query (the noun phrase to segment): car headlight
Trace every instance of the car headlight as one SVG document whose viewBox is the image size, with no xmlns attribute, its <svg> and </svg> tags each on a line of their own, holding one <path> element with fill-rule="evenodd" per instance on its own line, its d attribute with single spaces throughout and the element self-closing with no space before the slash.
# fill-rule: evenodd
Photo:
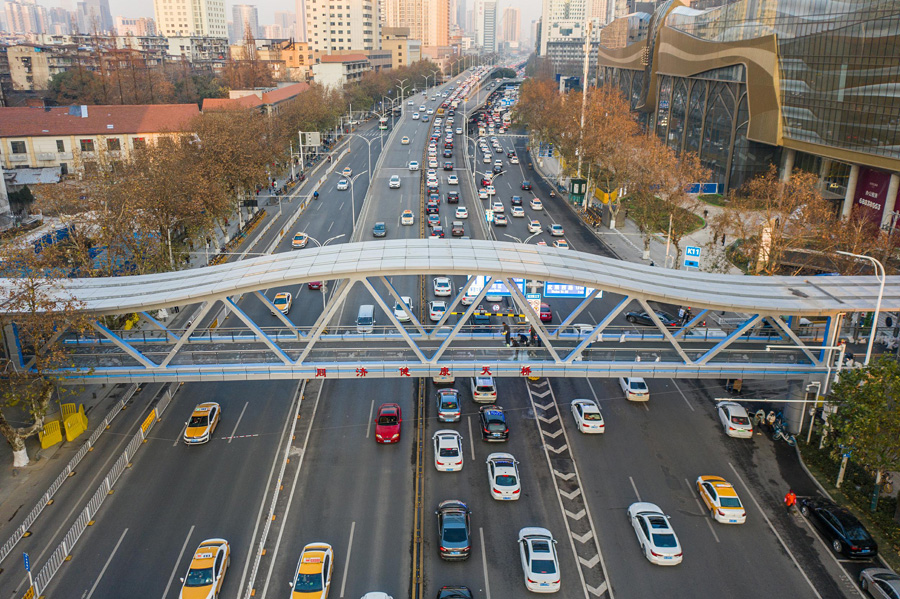
<svg viewBox="0 0 900 599">
<path fill-rule="evenodd" d="M 399 433 L 395 433 L 392 437 L 392 439 L 397 439 L 401 436 L 400 435 Z"/>
</svg>

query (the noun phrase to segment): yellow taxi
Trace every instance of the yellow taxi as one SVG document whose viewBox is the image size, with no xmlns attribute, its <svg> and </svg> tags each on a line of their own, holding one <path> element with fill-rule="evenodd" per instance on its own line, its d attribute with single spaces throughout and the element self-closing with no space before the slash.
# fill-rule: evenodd
<svg viewBox="0 0 900 599">
<path fill-rule="evenodd" d="M 296 249 L 300 249 L 304 248 L 308 245 L 309 237 L 306 233 L 302 232 L 298 232 L 293 236 L 292 241 L 292 248 Z"/>
<path fill-rule="evenodd" d="M 230 547 L 225 539 L 213 538 L 202 542 L 195 552 L 186 576 L 180 580 L 183 584 L 179 599 L 215 599 L 220 594 L 225 574 L 230 563 Z"/>
<path fill-rule="evenodd" d="M 190 419 L 186 424 L 183 440 L 187 444 L 199 444 L 208 442 L 216 428 L 220 418 L 221 409 L 219 404 L 214 402 L 207 402 L 196 405 Z"/>
<path fill-rule="evenodd" d="M 290 311 L 292 303 L 292 296 L 290 292 L 279 292 L 274 296 L 273 303 L 274 307 L 283 314 L 287 315 Z"/>
<path fill-rule="evenodd" d="M 292 592 L 291 599 L 327 599 L 333 572 L 333 549 L 329 544 L 317 542 L 305 545 L 298 562 L 295 576 L 291 584 Z"/>
<path fill-rule="evenodd" d="M 696 482 L 699 495 L 713 517 L 718 522 L 728 524 L 743 524 L 746 520 L 746 512 L 733 486 L 722 478 L 717 476 L 700 476 Z"/>
</svg>

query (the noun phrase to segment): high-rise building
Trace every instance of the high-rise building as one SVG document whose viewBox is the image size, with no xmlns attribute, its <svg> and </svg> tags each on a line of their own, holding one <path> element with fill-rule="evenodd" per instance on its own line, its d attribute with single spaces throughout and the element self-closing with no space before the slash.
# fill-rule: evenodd
<svg viewBox="0 0 900 599">
<path fill-rule="evenodd" d="M 395 28 L 409 28 L 409 38 L 423 41 L 424 43 L 428 26 L 427 13 L 430 9 L 437 10 L 437 6 L 432 7 L 432 0 L 381 0 L 384 26 Z"/>
<path fill-rule="evenodd" d="M 44 6 L 37 5 L 33 0 L 23 0 L 19 1 L 8 1 L 5 5 L 6 20 L 9 31 L 13 33 L 43 33 L 47 32 L 47 12 Z"/>
<path fill-rule="evenodd" d="M 423 46 L 431 47 L 434 46 L 448 46 L 450 35 L 450 0 L 422 0 L 424 5 L 424 12 L 423 10 L 424 21 L 422 29 L 422 39 Z"/>
<path fill-rule="evenodd" d="M 381 37 L 378 4 L 378 0 L 305 0 L 305 23 L 307 40 L 314 52 L 328 55 L 335 51 L 352 50 L 373 50 L 380 49 Z"/>
<path fill-rule="evenodd" d="M 70 10 L 60 7 L 51 7 L 47 10 L 48 24 L 49 29 L 47 33 L 55 35 L 68 35 L 72 33 L 73 16 Z"/>
<path fill-rule="evenodd" d="M 121 36 L 132 36 L 137 37 L 156 36 L 157 34 L 155 21 L 151 18 L 142 17 L 138 18 L 132 18 L 120 16 L 116 16 L 115 21 L 116 35 Z"/>
<path fill-rule="evenodd" d="M 154 0 L 154 9 L 157 28 L 160 34 L 165 37 L 204 37 L 227 38 L 228 34 L 226 21 L 224 0 Z"/>
<path fill-rule="evenodd" d="M 284 36 L 288 38 L 295 38 L 297 35 L 297 29 L 296 27 L 297 17 L 295 13 L 290 11 L 276 11 L 274 14 L 274 24 L 280 26 Z"/>
<path fill-rule="evenodd" d="M 520 42 L 521 16 L 521 12 L 519 8 L 515 7 L 508 7 L 503 10 L 502 27 L 501 26 L 502 35 L 502 40 L 514 47 L 518 47 Z"/>
<path fill-rule="evenodd" d="M 456 0 L 456 5 L 455 22 L 459 28 L 465 31 L 467 28 L 467 4 L 466 0 Z"/>
<path fill-rule="evenodd" d="M 258 17 L 258 8 L 254 5 L 236 4 L 232 6 L 232 34 L 234 39 L 229 40 L 233 43 L 242 43 L 247 37 L 248 33 L 255 39 L 260 37 Z"/>
<path fill-rule="evenodd" d="M 497 26 L 498 22 L 497 15 L 497 0 L 477 0 L 475 11 L 475 23 L 476 45 L 481 47 L 485 53 L 493 53 L 497 51 Z"/>
<path fill-rule="evenodd" d="M 114 25 L 110 9 L 108 0 L 84 0 L 76 3 L 76 16 L 79 32 L 86 34 L 103 33 L 109 33 L 114 32 Z"/>
</svg>

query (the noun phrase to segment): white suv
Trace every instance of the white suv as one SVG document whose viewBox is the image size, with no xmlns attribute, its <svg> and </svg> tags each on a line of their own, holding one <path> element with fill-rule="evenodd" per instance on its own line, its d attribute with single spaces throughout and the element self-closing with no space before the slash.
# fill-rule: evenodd
<svg viewBox="0 0 900 599">
<path fill-rule="evenodd" d="M 495 384 L 491 376 L 485 376 L 470 378 L 473 401 L 480 403 L 494 403 L 497 399 L 497 393 Z"/>
</svg>

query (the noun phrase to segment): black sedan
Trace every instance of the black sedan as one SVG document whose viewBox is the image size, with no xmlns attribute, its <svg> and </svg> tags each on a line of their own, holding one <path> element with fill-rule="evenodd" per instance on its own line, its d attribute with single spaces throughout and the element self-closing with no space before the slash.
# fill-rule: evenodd
<svg viewBox="0 0 900 599">
<path fill-rule="evenodd" d="M 470 590 L 464 586 L 444 586 L 438 592 L 437 599 L 473 599 L 473 596 Z"/>
<path fill-rule="evenodd" d="M 521 187 L 522 190 L 532 190 L 532 184 L 528 181 L 527 180 L 522 182 Z"/>
<path fill-rule="evenodd" d="M 650 326 L 655 326 L 655 324 L 649 315 L 645 312 L 637 312 L 633 311 L 626 314 L 626 319 L 629 323 Z M 655 314 L 665 326 L 674 328 L 678 326 L 678 322 L 670 315 L 663 311 L 656 311 Z"/>
<path fill-rule="evenodd" d="M 456 500 L 447 500 L 440 503 L 437 510 L 440 544 L 439 549 L 441 558 L 448 560 L 466 560 L 469 556 L 471 547 L 470 534 L 470 511 L 462 501 Z"/>
<path fill-rule="evenodd" d="M 507 421 L 503 408 L 495 405 L 484 406 L 479 409 L 483 440 L 488 441 L 507 441 L 509 432 Z"/>
<path fill-rule="evenodd" d="M 877 544 L 859 520 L 848 509 L 838 506 L 825 498 L 809 497 L 802 497 L 797 499 L 800 512 L 811 521 L 822 534 L 826 541 L 831 544 L 834 551 L 848 558 L 870 560 L 876 558 L 878 553 Z"/>
</svg>

